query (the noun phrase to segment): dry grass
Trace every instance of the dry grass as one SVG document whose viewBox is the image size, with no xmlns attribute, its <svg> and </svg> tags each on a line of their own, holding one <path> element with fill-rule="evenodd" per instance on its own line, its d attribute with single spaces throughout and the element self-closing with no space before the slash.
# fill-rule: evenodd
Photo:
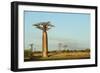
<svg viewBox="0 0 100 73">
<path fill-rule="evenodd" d="M 48 53 L 48 57 L 43 58 L 42 55 L 42 53 L 40 52 L 36 52 L 32 53 L 30 57 L 29 56 L 24 59 L 24 61 L 39 61 L 52 60 L 65 60 L 78 59 L 89 59 L 90 57 L 90 51 L 66 51 L 64 52 L 50 52 Z"/>
</svg>

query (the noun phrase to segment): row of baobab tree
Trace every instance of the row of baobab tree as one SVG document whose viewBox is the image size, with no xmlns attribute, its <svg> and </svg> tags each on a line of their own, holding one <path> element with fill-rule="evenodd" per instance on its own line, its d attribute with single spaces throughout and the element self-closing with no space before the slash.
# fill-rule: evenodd
<svg viewBox="0 0 100 73">
<path fill-rule="evenodd" d="M 57 46 L 59 47 L 55 50 L 61 51 L 62 50 L 67 50 L 68 45 L 67 44 L 59 43 L 58 44 Z M 37 47 L 38 48 L 37 46 L 36 48 L 36 45 L 32 43 L 30 45 L 29 43 L 30 50 L 36 52 L 34 51 L 38 51 Z"/>
</svg>

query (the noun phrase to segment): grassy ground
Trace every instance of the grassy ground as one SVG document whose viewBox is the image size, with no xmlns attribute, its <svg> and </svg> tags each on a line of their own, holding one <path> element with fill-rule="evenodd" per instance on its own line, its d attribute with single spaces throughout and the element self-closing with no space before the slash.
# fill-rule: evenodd
<svg viewBox="0 0 100 73">
<path fill-rule="evenodd" d="M 34 52 L 27 56 L 25 56 L 24 61 L 39 61 L 52 60 L 65 60 L 78 59 L 89 59 L 90 57 L 90 51 L 68 51 L 58 52 L 54 51 L 56 52 L 48 52 L 48 57 L 44 57 L 46 58 L 42 57 L 42 52 Z"/>
</svg>

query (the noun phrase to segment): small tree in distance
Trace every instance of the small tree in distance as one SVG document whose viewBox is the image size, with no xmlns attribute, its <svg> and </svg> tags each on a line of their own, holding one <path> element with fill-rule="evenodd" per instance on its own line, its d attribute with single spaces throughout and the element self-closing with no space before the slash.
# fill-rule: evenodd
<svg viewBox="0 0 100 73">
<path fill-rule="evenodd" d="M 65 51 L 68 46 L 65 44 L 63 47 Z"/>
<path fill-rule="evenodd" d="M 63 43 L 58 43 L 59 52 L 60 50 L 61 52 L 62 44 Z"/>
</svg>

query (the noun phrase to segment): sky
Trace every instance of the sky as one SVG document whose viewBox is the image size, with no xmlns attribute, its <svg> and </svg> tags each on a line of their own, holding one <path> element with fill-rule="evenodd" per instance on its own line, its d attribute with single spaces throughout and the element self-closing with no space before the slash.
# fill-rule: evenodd
<svg viewBox="0 0 100 73">
<path fill-rule="evenodd" d="M 48 49 L 49 51 L 54 50 L 59 50 L 59 45 L 57 44 L 62 43 L 62 47 L 61 49 L 63 50 L 64 49 L 68 49 L 72 50 L 79 49 L 79 50 L 83 49 L 90 48 L 90 14 L 84 13 L 69 13 L 65 12 L 67 13 L 57 12 L 42 12 L 28 11 L 24 11 L 24 45 L 25 49 L 29 49 L 30 47 L 29 43 L 30 44 L 33 43 L 33 50 L 34 50 L 38 51 L 37 50 L 41 51 L 42 49 L 42 30 L 38 29 L 35 27 L 33 25 L 40 22 L 46 22 L 50 21 L 51 24 L 55 26 L 56 27 L 52 27 L 48 32 L 47 30 L 48 36 Z M 64 48 L 63 46 L 66 45 L 67 45 L 67 48 Z"/>
</svg>

